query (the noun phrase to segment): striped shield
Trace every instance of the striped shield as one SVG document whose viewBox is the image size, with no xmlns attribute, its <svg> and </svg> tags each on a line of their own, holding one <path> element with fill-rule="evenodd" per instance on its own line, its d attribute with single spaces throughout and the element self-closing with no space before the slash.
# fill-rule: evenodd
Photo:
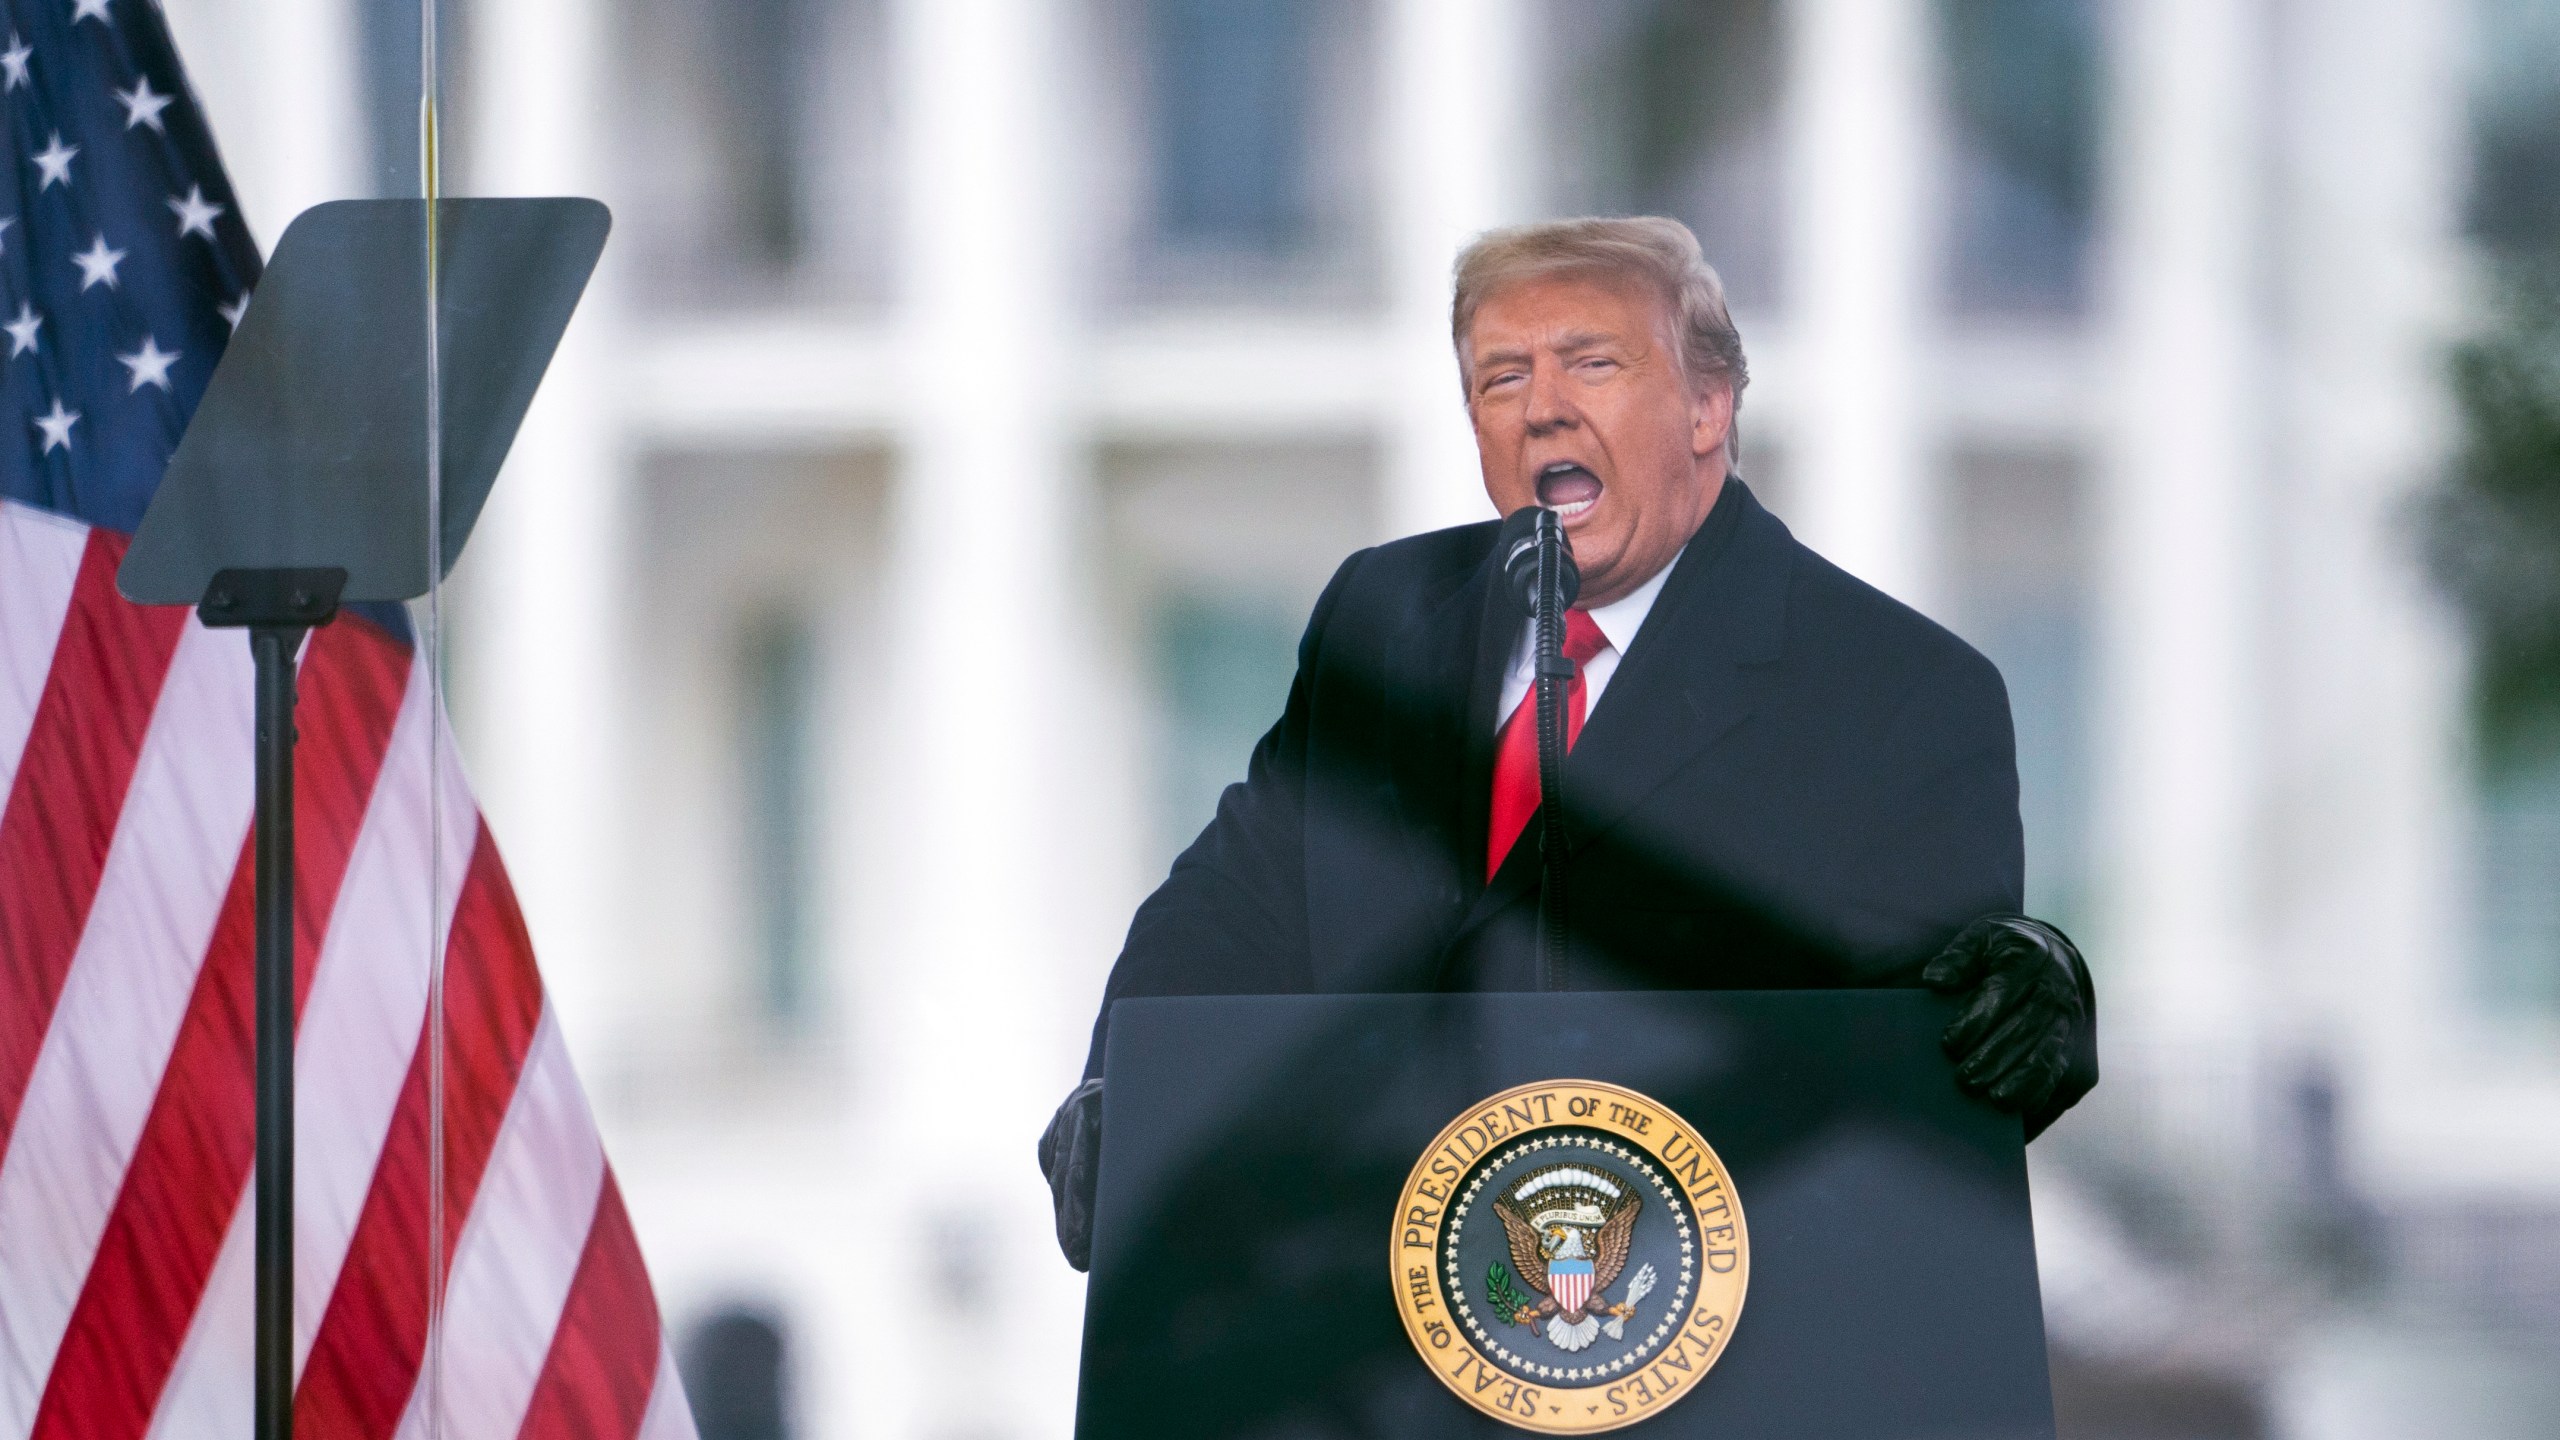
<svg viewBox="0 0 2560 1440">
<path fill-rule="evenodd" d="M 1551 1296 L 1567 1315 L 1578 1315 L 1585 1310 L 1592 1296 L 1595 1267 L 1591 1261 L 1579 1259 L 1566 1260 L 1560 1259 L 1549 1262 L 1547 1276 Z"/>
</svg>

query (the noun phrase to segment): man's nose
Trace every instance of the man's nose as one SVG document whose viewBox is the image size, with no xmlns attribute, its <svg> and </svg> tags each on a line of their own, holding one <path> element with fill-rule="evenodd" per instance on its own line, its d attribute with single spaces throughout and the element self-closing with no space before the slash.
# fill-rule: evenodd
<svg viewBox="0 0 2560 1440">
<path fill-rule="evenodd" d="M 1560 371 L 1539 363 L 1531 366 L 1525 415 L 1527 427 L 1532 434 L 1541 435 L 1572 426 L 1578 418 L 1567 400 Z"/>
</svg>

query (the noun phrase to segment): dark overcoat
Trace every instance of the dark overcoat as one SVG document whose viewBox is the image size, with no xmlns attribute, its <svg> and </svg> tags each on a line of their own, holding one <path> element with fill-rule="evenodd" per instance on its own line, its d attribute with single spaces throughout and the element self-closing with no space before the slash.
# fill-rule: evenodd
<svg viewBox="0 0 2560 1440">
<path fill-rule="evenodd" d="M 1912 986 L 1929 959 L 1972 917 L 2022 908 L 2023 863 L 2013 736 L 2005 689 L 1995 666 L 1952 633 L 1814 554 L 1733 478 L 1681 555 L 1564 764 L 1571 988 L 1698 989 Z M 1136 914 L 1108 985 L 1086 1072 L 1100 1075 L 1111 1000 L 1146 995 L 1535 989 L 1539 819 L 1488 883 L 1484 866 L 1499 685 L 1524 621 L 1492 558 L 1492 521 L 1408 538 L 1351 555 L 1314 607 L 1285 709 L 1210 822 Z M 2096 1083 L 2094 1033 L 2075 1036 L 2073 1069 L 2029 1128 L 2033 1134 Z"/>
</svg>

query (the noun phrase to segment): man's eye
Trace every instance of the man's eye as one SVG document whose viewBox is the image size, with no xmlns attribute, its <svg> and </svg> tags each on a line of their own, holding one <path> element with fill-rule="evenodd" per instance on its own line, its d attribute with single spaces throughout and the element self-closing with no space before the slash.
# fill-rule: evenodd
<svg viewBox="0 0 2560 1440">
<path fill-rule="evenodd" d="M 1496 374 L 1487 378 L 1483 388 L 1489 392 L 1516 383 L 1523 378 L 1521 372 L 1511 371 Z"/>
<path fill-rule="evenodd" d="M 1604 357 L 1593 357 L 1580 361 L 1577 368 L 1587 375 L 1606 374 L 1618 368 L 1617 361 Z"/>
</svg>

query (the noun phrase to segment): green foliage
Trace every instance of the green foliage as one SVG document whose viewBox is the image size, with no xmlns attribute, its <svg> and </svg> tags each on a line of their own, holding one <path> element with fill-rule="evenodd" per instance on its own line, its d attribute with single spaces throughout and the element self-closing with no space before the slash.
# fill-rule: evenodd
<svg viewBox="0 0 2560 1440">
<path fill-rule="evenodd" d="M 2510 260 L 2505 267 L 2496 323 L 2454 353 L 2450 380 L 2461 423 L 2461 442 L 2449 484 L 2433 501 L 2427 539 L 2433 571 L 2467 616 L 2474 644 L 2473 703 L 2484 755 L 2494 767 L 2532 760 L 2560 741 L 2560 260 Z"/>
<path fill-rule="evenodd" d="M 1487 1273 L 1487 1299 L 1503 1319 L 1512 1319 L 1534 1303 L 1532 1297 L 1516 1289 L 1510 1269 L 1500 1260 L 1491 1263 Z"/>
</svg>

